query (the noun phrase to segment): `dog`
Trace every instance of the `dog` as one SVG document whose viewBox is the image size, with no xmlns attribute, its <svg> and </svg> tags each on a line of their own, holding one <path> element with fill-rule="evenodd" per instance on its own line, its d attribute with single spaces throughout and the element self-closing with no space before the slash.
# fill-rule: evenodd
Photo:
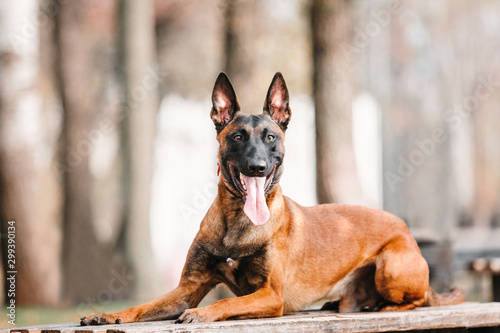
<svg viewBox="0 0 500 333">
<path fill-rule="evenodd" d="M 176 319 L 175 323 L 189 323 L 222 321 L 228 319 L 275 317 L 305 308 L 315 302 L 325 300 L 324 308 L 342 312 L 373 311 L 401 311 L 423 306 L 454 305 L 465 301 L 464 293 L 457 287 L 445 294 L 438 294 L 429 287 L 429 267 L 403 220 L 387 212 L 361 206 L 341 204 L 325 204 L 312 207 L 303 207 L 283 195 L 279 182 L 283 169 L 285 131 L 291 119 L 288 89 L 281 73 L 276 73 L 268 90 L 262 113 L 258 115 L 242 114 L 235 92 L 227 76 L 222 72 L 216 80 L 212 95 L 212 108 L 210 116 L 215 125 L 219 144 L 218 159 L 218 173 L 220 177 L 217 196 L 208 211 L 190 248 L 178 287 L 156 300 L 113 314 L 93 314 L 81 318 L 81 325 L 125 323 Z M 206 307 L 197 308 L 198 304 L 210 290 L 220 283 L 225 283 L 237 297 L 220 300 Z"/>
</svg>

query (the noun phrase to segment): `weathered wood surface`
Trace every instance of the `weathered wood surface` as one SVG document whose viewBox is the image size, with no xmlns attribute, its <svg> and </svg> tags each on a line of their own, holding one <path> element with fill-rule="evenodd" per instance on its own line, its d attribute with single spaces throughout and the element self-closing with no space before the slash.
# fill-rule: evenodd
<svg viewBox="0 0 500 333">
<path fill-rule="evenodd" d="M 19 328 L 1 329 L 0 333 L 28 332 L 55 333 L 92 332 L 119 333 L 137 332 L 141 333 L 152 332 L 273 332 L 318 332 L 322 331 L 335 332 L 381 332 L 434 329 L 488 327 L 500 327 L 500 303 L 466 303 L 461 305 L 444 307 L 420 308 L 414 311 L 378 313 L 346 313 L 340 314 L 327 311 L 307 311 L 294 313 L 278 318 L 243 320 L 198 324 L 174 324 L 170 321 L 100 326 L 89 326 L 83 327 L 76 323 L 60 324 Z"/>
</svg>

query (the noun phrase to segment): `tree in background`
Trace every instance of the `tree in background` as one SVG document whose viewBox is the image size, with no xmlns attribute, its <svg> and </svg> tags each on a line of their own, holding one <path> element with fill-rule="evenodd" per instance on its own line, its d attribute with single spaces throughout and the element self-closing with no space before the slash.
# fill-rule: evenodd
<svg viewBox="0 0 500 333">
<path fill-rule="evenodd" d="M 148 299 L 156 296 L 154 285 L 155 277 L 150 237 L 150 222 L 151 186 L 153 167 L 153 151 L 156 128 L 156 115 L 158 107 L 158 96 L 159 74 L 155 59 L 155 30 L 154 1 L 147 1 L 124 0 L 119 3 L 119 50 L 121 61 L 122 90 L 124 95 L 121 135 L 122 141 L 123 169 L 123 183 L 125 187 L 125 200 L 124 224 L 125 252 L 132 266 L 136 278 L 134 282 L 134 292 L 135 298 Z"/>
<path fill-rule="evenodd" d="M 474 226 L 481 228 L 487 233 L 493 228 L 500 228 L 500 149 L 497 145 L 500 141 L 500 112 L 498 112 L 498 106 L 500 102 L 499 83 L 500 73 L 500 58 L 498 54 L 500 31 L 491 23 L 482 25 L 484 12 L 489 12 L 492 17 L 500 15 L 500 8 L 493 6 L 491 1 L 482 2 L 478 4 L 462 1 L 461 6 L 469 15 L 465 22 L 472 33 L 466 38 L 459 38 L 457 32 L 457 52 L 466 55 L 460 65 L 464 67 L 475 63 L 475 71 L 470 71 L 462 75 L 468 80 L 468 84 L 461 87 L 469 97 L 469 101 L 463 103 L 465 111 L 470 115 L 472 139 L 468 145 L 469 159 L 474 161 L 473 170 L 473 181 L 474 193 L 472 197 Z M 455 12 L 450 10 L 449 16 L 454 17 Z M 450 31 L 458 31 L 454 26 Z M 467 119 L 463 119 L 462 123 L 466 123 Z"/>
<path fill-rule="evenodd" d="M 115 257 L 113 246 L 99 241 L 97 234 L 100 228 L 94 225 L 92 200 L 93 190 L 92 185 L 94 180 L 90 170 L 89 158 L 96 142 L 93 141 L 96 114 L 102 107 L 102 101 L 105 84 L 106 62 L 102 61 L 106 49 L 100 42 L 103 34 L 95 18 L 109 2 L 75 0 L 62 5 L 55 17 L 56 75 L 63 111 L 61 135 L 61 169 L 64 193 L 62 262 L 63 272 L 63 297 L 66 302 L 75 303 L 98 298 L 103 290 L 107 289 L 110 281 L 123 271 Z"/>
<path fill-rule="evenodd" d="M 60 279 L 59 248 L 61 234 L 58 223 L 59 195 L 55 173 L 52 171 L 51 148 L 55 143 L 51 125 L 42 109 L 42 99 L 39 89 L 39 34 L 34 20 L 38 12 L 38 1 L 28 0 L 22 2 L 0 1 L 0 191 L 0 222 L 2 255 L 4 271 L 17 270 L 16 283 L 23 288 L 16 288 L 16 300 L 18 305 L 55 305 L 59 299 L 59 283 Z M 13 269 L 7 263 L 7 229 L 9 220 L 16 221 L 16 265 Z M 9 285 L 4 282 L 5 289 L 9 290 Z"/>
<path fill-rule="evenodd" d="M 352 111 L 351 107 L 353 94 L 353 76 L 351 63 L 353 59 L 349 58 L 341 48 L 344 43 L 350 43 L 352 37 L 351 30 L 351 4 L 344 0 L 312 0 L 310 6 L 310 21 L 312 37 L 313 77 L 313 96 L 316 112 L 316 180 L 318 202 L 322 203 L 333 202 L 355 203 L 361 201 L 361 192 L 357 176 L 352 141 Z"/>
<path fill-rule="evenodd" d="M 260 1 L 225 0 L 223 13 L 224 17 L 224 70 L 229 77 L 237 92 L 238 100 L 243 112 L 252 113 L 262 110 L 263 98 L 257 98 L 254 93 L 257 83 L 255 79 L 257 75 L 257 50 L 259 23 L 259 17 Z"/>
</svg>

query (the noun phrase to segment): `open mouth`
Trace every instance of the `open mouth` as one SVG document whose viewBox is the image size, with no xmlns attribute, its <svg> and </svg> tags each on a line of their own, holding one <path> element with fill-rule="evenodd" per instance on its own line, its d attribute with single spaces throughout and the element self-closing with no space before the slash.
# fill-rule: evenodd
<svg viewBox="0 0 500 333">
<path fill-rule="evenodd" d="M 232 180 L 235 186 L 238 190 L 243 196 L 245 200 L 249 192 L 248 191 L 247 186 L 245 178 L 259 178 L 257 177 L 248 177 L 244 175 L 238 170 L 234 164 L 229 162 L 229 168 Z M 277 162 L 274 166 L 272 171 L 268 177 L 267 175 L 264 185 L 264 193 L 268 193 L 267 192 L 274 178 L 275 172 L 277 166 Z"/>
<path fill-rule="evenodd" d="M 249 177 L 238 171 L 234 164 L 229 163 L 229 167 L 232 180 L 236 188 L 242 195 L 245 200 L 243 210 L 252 223 L 258 226 L 265 224 L 269 220 L 270 216 L 269 208 L 267 205 L 266 194 L 272 184 L 277 164 L 275 164 L 271 173 L 266 177 Z"/>
</svg>

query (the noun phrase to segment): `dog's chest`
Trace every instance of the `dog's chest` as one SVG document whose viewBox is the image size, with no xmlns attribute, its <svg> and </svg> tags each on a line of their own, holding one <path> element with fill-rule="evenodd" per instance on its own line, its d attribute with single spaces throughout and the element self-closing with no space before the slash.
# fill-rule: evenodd
<svg viewBox="0 0 500 333">
<path fill-rule="evenodd" d="M 258 244 L 267 243 L 271 237 L 270 237 L 275 231 L 274 221 L 270 220 L 262 226 L 256 226 L 252 224 L 244 213 L 240 212 L 234 219 L 231 224 L 224 233 L 220 240 L 225 249 L 233 249 L 254 248 Z"/>
<path fill-rule="evenodd" d="M 260 288 L 267 280 L 268 271 L 267 256 L 267 245 L 265 245 L 252 250 L 246 249 L 240 253 L 246 253 L 251 252 L 251 254 L 243 256 L 234 256 L 223 258 L 221 260 L 217 266 L 218 273 L 225 284 L 238 296 L 249 294 L 254 292 Z M 236 255 L 239 251 L 234 251 Z"/>
</svg>

